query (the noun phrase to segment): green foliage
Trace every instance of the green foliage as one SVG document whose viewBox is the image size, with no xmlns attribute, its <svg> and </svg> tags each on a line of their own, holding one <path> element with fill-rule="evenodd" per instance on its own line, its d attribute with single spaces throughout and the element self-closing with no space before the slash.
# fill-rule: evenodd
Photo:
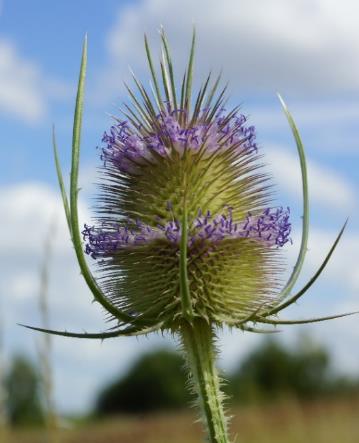
<svg viewBox="0 0 359 443">
<path fill-rule="evenodd" d="M 294 349 L 288 349 L 278 341 L 272 340 L 267 340 L 259 347 L 249 354 L 243 363 L 232 375 L 228 389 L 236 401 L 248 401 L 262 399 L 268 399 L 272 401 L 277 398 L 290 395 L 300 398 L 308 398 L 317 397 L 327 392 L 334 382 L 331 378 L 328 353 L 324 348 L 312 344 L 304 337 Z"/>
<path fill-rule="evenodd" d="M 7 392 L 7 410 L 10 423 L 15 426 L 20 425 L 34 425 L 43 423 L 44 416 L 39 396 L 39 377 L 37 371 L 30 361 L 21 356 L 16 356 L 13 361 L 5 380 L 5 389 Z"/>
<path fill-rule="evenodd" d="M 244 359 L 233 372 L 226 377 L 227 381 L 223 387 L 225 392 L 234 403 L 242 403 L 264 401 L 274 402 L 284 397 L 294 397 L 300 399 L 311 399 L 329 395 L 338 396 L 358 393 L 359 389 L 358 381 L 344 377 L 337 377 L 331 369 L 329 355 L 323 347 L 313 343 L 306 337 L 301 337 L 295 346 L 289 347 L 276 340 L 270 339 L 265 340 Z M 183 368 L 184 362 L 181 356 L 173 351 L 165 350 L 160 350 L 145 355 L 139 359 L 127 374 L 104 388 L 100 394 L 97 401 L 96 412 L 101 415 L 117 413 L 140 413 L 153 412 L 158 410 L 179 409 L 185 408 L 190 398 L 185 388 L 186 378 Z"/>
<path fill-rule="evenodd" d="M 173 352 L 165 350 L 161 350 L 145 355 L 139 359 L 125 377 L 118 380 L 111 384 L 102 391 L 98 399 L 96 409 L 99 414 L 110 414 L 119 412 L 132 413 L 141 413 L 159 410 L 177 409 L 186 407 L 191 398 L 185 389 L 185 385 L 187 380 L 184 369 L 184 361 L 181 356 Z"/>
</svg>

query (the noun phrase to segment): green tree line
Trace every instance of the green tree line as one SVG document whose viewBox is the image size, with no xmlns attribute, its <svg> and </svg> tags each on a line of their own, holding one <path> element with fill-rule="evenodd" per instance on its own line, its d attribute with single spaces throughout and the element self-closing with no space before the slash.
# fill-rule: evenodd
<svg viewBox="0 0 359 443">
<path fill-rule="evenodd" d="M 234 370 L 227 374 L 223 374 L 224 388 L 229 400 L 234 403 L 249 403 L 279 400 L 288 397 L 294 397 L 300 399 L 312 399 L 333 395 L 359 395 L 359 379 L 338 376 L 332 368 L 329 355 L 326 349 L 318 345 L 313 345 L 307 338 L 303 338 L 294 346 L 289 347 L 276 340 L 265 340 L 238 363 Z M 113 381 L 105 384 L 98 394 L 93 413 L 98 416 L 117 413 L 138 414 L 181 409 L 186 407 L 193 399 L 189 389 L 183 388 L 188 382 L 184 368 L 185 364 L 181 354 L 168 349 L 161 349 L 142 355 L 133 365 L 126 374 L 118 377 Z M 14 426 L 33 425 L 44 425 L 46 413 L 42 398 L 40 370 L 25 356 L 17 356 L 12 359 L 4 380 L 5 407 L 9 423 Z"/>
<path fill-rule="evenodd" d="M 296 346 L 290 348 L 275 340 L 267 340 L 247 355 L 230 374 L 223 374 L 224 388 L 229 400 L 234 403 L 262 402 L 268 400 L 272 401 L 288 397 L 294 397 L 300 399 L 314 399 L 322 396 L 337 395 L 351 395 L 359 392 L 359 380 L 339 376 L 332 370 L 328 352 L 321 346 L 312 344 L 307 338 L 302 338 Z M 190 390 L 182 388 L 187 382 L 184 367 L 185 363 L 180 354 L 170 350 L 161 350 L 141 356 L 130 369 L 127 374 L 106 385 L 99 394 L 96 405 L 95 412 L 100 415 L 119 413 L 145 413 L 154 411 L 184 408 L 191 399 Z"/>
</svg>

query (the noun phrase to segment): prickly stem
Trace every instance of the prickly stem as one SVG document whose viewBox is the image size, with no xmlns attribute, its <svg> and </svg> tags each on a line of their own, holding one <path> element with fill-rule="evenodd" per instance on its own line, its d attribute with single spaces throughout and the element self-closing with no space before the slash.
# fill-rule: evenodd
<svg viewBox="0 0 359 443">
<path fill-rule="evenodd" d="M 201 411 L 203 423 L 207 431 L 208 439 L 209 443 L 230 443 L 228 435 L 227 424 L 228 420 L 225 415 L 223 403 L 224 396 L 220 388 L 220 380 L 215 363 L 215 355 L 216 355 L 214 343 L 215 336 L 212 326 L 204 320 L 197 318 L 190 323 L 186 321 L 182 322 L 181 331 L 182 341 L 188 364 L 192 385 L 198 399 L 198 404 Z"/>
</svg>

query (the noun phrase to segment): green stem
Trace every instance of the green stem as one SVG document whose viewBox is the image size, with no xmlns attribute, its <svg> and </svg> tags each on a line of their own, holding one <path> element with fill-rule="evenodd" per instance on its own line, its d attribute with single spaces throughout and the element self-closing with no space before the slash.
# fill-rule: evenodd
<svg viewBox="0 0 359 443">
<path fill-rule="evenodd" d="M 193 381 L 193 385 L 198 397 L 199 404 L 203 417 L 203 421 L 206 426 L 208 435 L 208 441 L 211 443 L 229 443 L 227 427 L 227 420 L 225 416 L 223 405 L 223 394 L 220 389 L 220 381 L 215 364 L 214 334 L 212 328 L 205 320 L 196 318 L 190 323 L 184 321 L 181 327 L 182 340 L 187 357 L 189 367 Z"/>
<path fill-rule="evenodd" d="M 191 299 L 190 295 L 188 275 L 187 266 L 187 252 L 188 230 L 187 210 L 186 206 L 186 202 L 184 200 L 181 228 L 180 255 L 180 290 L 182 306 L 183 313 L 184 317 L 190 321 L 193 317 L 193 312 Z"/>
</svg>

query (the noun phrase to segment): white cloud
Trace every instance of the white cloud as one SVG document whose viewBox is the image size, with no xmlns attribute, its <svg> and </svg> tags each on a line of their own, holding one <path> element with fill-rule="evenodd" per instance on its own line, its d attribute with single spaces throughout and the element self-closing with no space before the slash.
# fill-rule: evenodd
<svg viewBox="0 0 359 443">
<path fill-rule="evenodd" d="M 128 65 L 140 70 L 146 62 L 142 45 L 142 32 L 146 31 L 153 37 L 160 24 L 164 25 L 169 35 L 176 61 L 183 65 L 188 48 L 192 23 L 196 24 L 198 32 L 198 51 L 197 66 L 201 74 L 206 70 L 224 68 L 224 77 L 232 80 L 237 91 L 250 90 L 257 93 L 265 91 L 272 93 L 277 90 L 287 93 L 316 92 L 332 93 L 358 90 L 359 53 L 359 33 L 356 18 L 359 14 L 359 4 L 353 0 L 345 0 L 340 3 L 333 0 L 318 0 L 312 1 L 260 0 L 256 2 L 249 0 L 227 0 L 220 2 L 213 0 L 189 1 L 147 0 L 121 8 L 116 22 L 109 34 L 107 44 L 111 64 L 106 71 L 107 82 L 100 85 L 116 91 L 120 88 L 119 78 L 123 77 Z M 153 44 L 157 48 L 158 36 Z"/>
<path fill-rule="evenodd" d="M 351 210 L 356 207 L 357 203 L 356 194 L 350 183 L 336 172 L 313 161 L 308 160 L 308 177 L 311 202 L 319 204 L 332 210 Z M 280 189 L 292 194 L 299 196 L 301 193 L 301 178 L 299 160 L 296 154 L 293 154 L 282 148 L 268 146 L 267 156 L 269 160 L 270 169 L 272 170 Z"/>
<path fill-rule="evenodd" d="M 50 222 L 51 213 L 55 214 L 55 210 L 59 210 L 59 203 L 58 198 L 50 188 L 38 183 L 28 183 L 15 186 L 2 187 L 0 191 L 0 209 L 3 220 L 3 225 L 7 227 L 7 230 L 3 229 L 0 233 L 0 240 L 2 247 L 12 254 L 24 252 L 27 250 L 33 250 L 40 246 L 46 234 L 46 227 Z M 8 229 L 11 229 L 11 236 Z"/>
<path fill-rule="evenodd" d="M 35 64 L 21 58 L 12 44 L 4 40 L 0 40 L 0 110 L 17 116 L 29 122 L 33 122 L 42 118 L 46 111 L 46 101 L 41 90 L 40 72 Z"/>
<path fill-rule="evenodd" d="M 70 90 L 69 86 L 62 81 L 49 78 L 46 75 L 37 63 L 24 57 L 19 52 L 15 45 L 8 40 L 1 38 L 0 41 L 0 111 L 8 115 L 14 116 L 28 123 L 36 123 L 45 117 L 48 107 L 48 103 L 50 99 L 56 99 L 61 100 L 65 99 L 69 96 Z"/>
</svg>

